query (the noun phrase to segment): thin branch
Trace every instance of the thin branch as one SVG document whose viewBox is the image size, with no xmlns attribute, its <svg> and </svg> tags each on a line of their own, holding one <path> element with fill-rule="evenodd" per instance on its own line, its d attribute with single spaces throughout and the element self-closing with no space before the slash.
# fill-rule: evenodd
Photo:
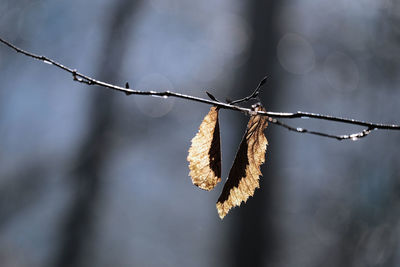
<svg viewBox="0 0 400 267">
<path fill-rule="evenodd" d="M 371 131 L 376 129 L 367 128 L 360 132 L 351 134 L 349 135 L 334 135 L 326 133 L 315 131 L 308 130 L 303 128 L 299 128 L 293 127 L 278 120 L 274 118 L 268 117 L 268 121 L 272 123 L 283 127 L 291 131 L 297 132 L 300 133 L 306 133 L 320 136 L 324 137 L 333 138 L 339 140 L 343 140 L 350 139 L 353 141 L 355 141 L 359 139 L 368 135 Z"/>
<path fill-rule="evenodd" d="M 225 109 L 239 111 L 246 114 L 268 116 L 271 123 L 281 126 L 291 131 L 302 133 L 307 133 L 340 140 L 356 140 L 366 136 L 373 130 L 400 130 L 400 125 L 375 123 L 351 119 L 313 113 L 298 111 L 294 113 L 282 112 L 261 111 L 255 112 L 248 108 L 238 106 L 234 105 L 257 97 L 261 88 L 265 83 L 268 77 L 264 77 L 252 94 L 244 98 L 226 103 L 219 101 L 209 93 L 208 94 L 211 100 L 169 91 L 160 92 L 152 91 L 142 91 L 130 89 L 128 83 L 123 87 L 104 82 L 93 78 L 79 72 L 43 55 L 37 55 L 24 50 L 1 38 L 0 41 L 15 51 L 24 55 L 54 66 L 72 74 L 73 80 L 82 83 L 89 85 L 96 85 L 125 93 L 127 95 L 135 94 L 136 95 L 145 95 L 164 98 L 173 97 L 207 104 L 216 106 L 221 109 Z M 338 122 L 366 127 L 363 131 L 348 135 L 334 135 L 290 126 L 277 120 L 276 118 L 284 118 L 288 119 L 303 118 L 308 118 Z"/>
</svg>

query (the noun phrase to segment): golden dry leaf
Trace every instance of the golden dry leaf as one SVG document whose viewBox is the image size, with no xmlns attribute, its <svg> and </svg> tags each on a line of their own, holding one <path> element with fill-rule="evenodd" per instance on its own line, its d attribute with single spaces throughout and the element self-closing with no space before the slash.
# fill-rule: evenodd
<svg viewBox="0 0 400 267">
<path fill-rule="evenodd" d="M 187 159 L 189 162 L 190 175 L 192 179 L 193 184 L 204 190 L 210 190 L 214 188 L 217 183 L 221 181 L 221 161 L 220 138 L 219 127 L 218 108 L 212 107 L 207 115 L 206 115 L 201 124 L 198 132 L 191 142 L 192 142 Z"/>
<path fill-rule="evenodd" d="M 260 169 L 260 165 L 264 163 L 266 148 L 268 143 L 264 134 L 264 130 L 268 124 L 266 116 L 252 115 L 248 123 L 246 132 L 243 138 L 226 182 L 216 205 L 218 213 L 221 219 L 228 213 L 230 209 L 236 206 L 240 206 L 241 202 L 246 202 L 249 196 L 253 196 L 256 188 L 259 188 L 259 176 L 262 175 Z M 261 105 L 257 105 L 254 109 L 254 111 L 266 111 Z"/>
</svg>

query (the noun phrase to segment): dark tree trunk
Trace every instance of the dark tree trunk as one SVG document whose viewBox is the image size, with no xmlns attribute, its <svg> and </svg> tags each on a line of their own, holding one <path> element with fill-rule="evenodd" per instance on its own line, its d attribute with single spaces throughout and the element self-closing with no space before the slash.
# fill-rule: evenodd
<svg viewBox="0 0 400 267">
<path fill-rule="evenodd" d="M 273 222 L 274 215 L 272 203 L 274 203 L 273 194 L 276 184 L 273 167 L 271 163 L 268 149 L 267 147 L 266 163 L 263 165 L 262 172 L 264 176 L 260 178 L 260 185 L 261 189 L 257 189 L 254 197 L 250 198 L 245 205 L 242 205 L 239 212 L 239 217 L 235 217 L 235 223 L 232 229 L 232 245 L 229 257 L 232 262 L 229 266 L 268 266 L 274 259 L 273 253 L 277 250 L 277 245 L 276 227 Z M 251 45 L 249 58 L 245 65 L 238 72 L 239 78 L 236 89 L 237 95 L 243 96 L 246 91 L 242 88 L 249 88 L 247 93 L 251 93 L 252 87 L 256 86 L 263 76 L 267 75 L 271 77 L 268 81 L 266 86 L 268 93 L 261 93 L 261 99 L 267 110 L 271 110 L 271 105 L 274 101 L 275 95 L 277 91 L 277 80 L 273 78 L 274 74 L 274 67 L 277 63 L 276 56 L 276 50 L 277 36 L 273 20 L 277 10 L 277 2 L 273 1 L 254 1 L 249 2 L 249 20 L 253 33 L 253 40 Z M 266 135 L 269 140 L 273 139 L 266 128 Z"/>
<path fill-rule="evenodd" d="M 90 249 L 90 241 L 92 236 L 95 223 L 94 213 L 97 207 L 97 203 L 100 198 L 102 186 L 101 175 L 104 166 L 112 146 L 110 138 L 106 134 L 113 130 L 113 103 L 114 93 L 107 90 L 95 90 L 91 98 L 92 102 L 90 103 L 91 111 L 87 136 L 76 159 L 75 168 L 71 175 L 75 194 L 73 198 L 74 199 L 66 218 L 64 228 L 62 232 L 61 247 L 58 255 L 53 266 L 66 267 L 77 267 L 85 265 L 85 257 Z M 103 48 L 99 56 L 101 59 L 97 77 L 102 80 L 113 82 L 119 79 L 118 75 L 126 50 L 128 40 L 127 29 L 132 23 L 139 0 L 122 0 L 115 3 L 114 9 L 110 11 L 110 20 L 108 26 L 104 31 L 104 43 Z"/>
</svg>

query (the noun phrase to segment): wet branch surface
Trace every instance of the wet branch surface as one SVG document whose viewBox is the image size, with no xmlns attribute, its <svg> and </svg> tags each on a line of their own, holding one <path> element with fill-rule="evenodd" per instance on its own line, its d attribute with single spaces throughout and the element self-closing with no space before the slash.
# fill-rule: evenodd
<svg viewBox="0 0 400 267">
<path fill-rule="evenodd" d="M 6 45 L 17 52 L 29 57 L 57 67 L 62 70 L 72 74 L 73 80 L 82 83 L 89 85 L 94 85 L 122 92 L 128 95 L 145 95 L 155 97 L 160 97 L 164 98 L 173 97 L 198 102 L 215 106 L 221 109 L 225 109 L 239 111 L 243 113 L 252 115 L 257 114 L 269 117 L 268 121 L 294 132 L 311 134 L 341 140 L 352 140 L 354 141 L 367 136 L 374 130 L 400 130 L 400 125 L 376 123 L 321 114 L 298 111 L 293 113 L 289 112 L 253 111 L 249 108 L 242 107 L 235 104 L 258 98 L 261 87 L 265 84 L 267 77 L 263 78 L 253 93 L 245 98 L 225 103 L 218 100 L 206 91 L 211 100 L 194 96 L 168 91 L 156 92 L 158 91 L 141 91 L 129 88 L 128 83 L 123 87 L 98 80 L 77 71 L 43 55 L 38 55 L 22 49 L 5 40 L 0 37 L 0 42 Z M 305 118 L 337 122 L 360 126 L 366 128 L 360 132 L 344 135 L 336 135 L 300 128 L 293 127 L 278 120 L 278 118 L 288 119 Z"/>
</svg>

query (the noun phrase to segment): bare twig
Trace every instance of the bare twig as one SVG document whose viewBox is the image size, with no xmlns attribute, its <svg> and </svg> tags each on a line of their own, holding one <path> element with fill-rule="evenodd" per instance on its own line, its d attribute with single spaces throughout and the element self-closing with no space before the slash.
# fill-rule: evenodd
<svg viewBox="0 0 400 267">
<path fill-rule="evenodd" d="M 232 105 L 239 103 L 248 101 L 257 97 L 259 93 L 260 88 L 265 84 L 268 77 L 266 75 L 260 82 L 252 94 L 242 99 L 236 100 L 228 103 Z"/>
<path fill-rule="evenodd" d="M 324 137 L 333 138 L 339 140 L 344 140 L 349 139 L 355 141 L 359 139 L 368 135 L 371 131 L 376 129 L 367 128 L 360 132 L 351 134 L 349 135 L 334 135 L 321 132 L 308 130 L 303 128 L 296 128 L 286 124 L 274 118 L 268 117 L 268 121 L 272 123 L 283 127 L 291 131 L 297 132 L 300 133 L 306 133 L 320 136 Z"/>
<path fill-rule="evenodd" d="M 339 140 L 357 140 L 368 135 L 373 130 L 400 130 L 400 125 L 375 123 L 351 119 L 313 113 L 298 111 L 294 113 L 283 112 L 259 111 L 255 114 L 268 116 L 271 123 L 278 125 L 295 132 L 312 134 Z M 136 95 L 145 95 L 164 98 L 173 97 L 207 104 L 216 106 L 221 109 L 225 109 L 239 111 L 248 114 L 254 115 L 254 111 L 249 108 L 241 107 L 234 104 L 244 102 L 257 97 L 260 89 L 265 83 L 268 77 L 264 77 L 252 94 L 244 98 L 226 103 L 219 101 L 209 93 L 208 94 L 211 100 L 169 91 L 160 92 L 154 91 L 142 91 L 130 89 L 128 84 L 123 87 L 104 82 L 85 75 L 54 60 L 42 55 L 40 56 L 24 50 L 1 38 L 0 39 L 1 42 L 17 52 L 24 55 L 54 66 L 72 74 L 73 80 L 82 83 L 89 85 L 96 85 L 125 93 L 127 95 L 135 94 Z M 275 119 L 277 118 L 284 118 L 288 119 L 301 118 L 308 118 L 338 122 L 366 127 L 363 131 L 357 133 L 346 135 L 333 135 L 316 131 L 312 131 L 302 128 L 295 128 Z"/>
</svg>

